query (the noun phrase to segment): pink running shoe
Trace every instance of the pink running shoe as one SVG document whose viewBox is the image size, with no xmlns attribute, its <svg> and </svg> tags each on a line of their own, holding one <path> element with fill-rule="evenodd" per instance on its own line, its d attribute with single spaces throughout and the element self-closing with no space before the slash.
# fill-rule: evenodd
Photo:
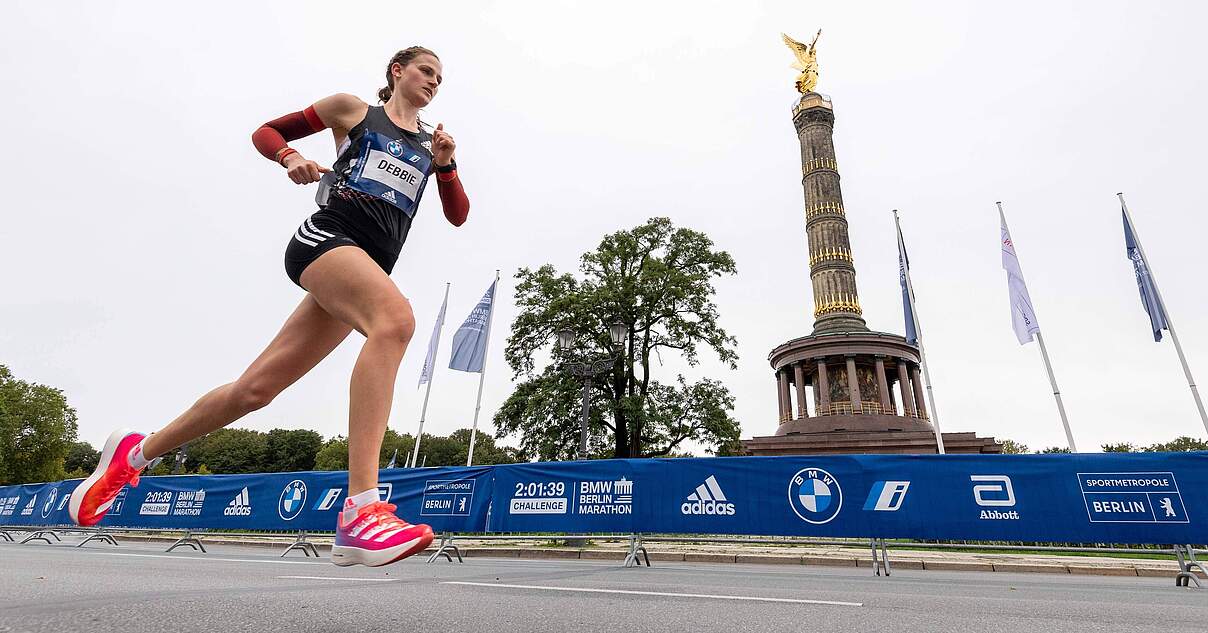
<svg viewBox="0 0 1208 633">
<path fill-rule="evenodd" d="M 330 558 L 334 564 L 341 566 L 360 564 L 373 567 L 385 565 L 410 556 L 424 550 L 433 541 L 433 532 L 427 524 L 412 525 L 398 518 L 394 513 L 396 509 L 395 505 L 380 501 L 365 506 L 349 524 L 345 524 L 342 511 L 338 520 L 338 527 Z"/>
<path fill-rule="evenodd" d="M 145 435 L 124 429 L 112 433 L 106 442 L 97 467 L 94 472 L 77 487 L 71 494 L 68 508 L 70 517 L 78 526 L 91 526 L 97 524 L 107 513 L 120 490 L 127 484 L 137 487 L 140 472 L 129 465 L 128 456 L 136 445 L 144 439 Z"/>
</svg>

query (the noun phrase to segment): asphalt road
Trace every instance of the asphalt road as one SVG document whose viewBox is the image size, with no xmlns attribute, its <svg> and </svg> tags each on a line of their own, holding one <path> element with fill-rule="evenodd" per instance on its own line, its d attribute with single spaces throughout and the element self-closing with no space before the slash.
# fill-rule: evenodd
<svg viewBox="0 0 1208 633">
<path fill-rule="evenodd" d="M 1025 631 L 1029 633 L 1076 631 L 1148 631 L 1201 630 L 1208 618 L 1208 589 L 1177 589 L 1171 579 L 899 570 L 888 579 L 873 577 L 870 569 L 675 563 L 655 563 L 655 568 L 625 569 L 615 562 L 469 559 L 463 564 L 440 562 L 429 566 L 416 558 L 384 568 L 342 568 L 295 553 L 285 560 L 262 548 L 213 546 L 210 554 L 162 553 L 162 546 L 135 544 L 73 548 L 74 538 L 53 546 L 0 543 L 0 632 L 52 631 L 189 632 L 283 631 L 352 632 L 404 631 L 408 633 L 568 631 L 574 632 L 789 631 Z"/>
</svg>

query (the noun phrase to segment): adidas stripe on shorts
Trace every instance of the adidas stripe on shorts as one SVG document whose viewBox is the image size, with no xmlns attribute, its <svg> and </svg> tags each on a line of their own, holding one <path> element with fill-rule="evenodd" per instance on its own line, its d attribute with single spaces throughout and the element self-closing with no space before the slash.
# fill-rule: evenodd
<svg viewBox="0 0 1208 633">
<path fill-rule="evenodd" d="M 381 248 L 361 229 L 353 224 L 345 215 L 326 209 L 317 212 L 302 222 L 291 237 L 285 253 L 285 265 L 286 273 L 293 282 L 301 287 L 301 276 L 306 267 L 330 250 L 340 246 L 355 246 L 366 252 L 387 274 L 391 272 L 398 256 L 398 251 Z"/>
</svg>

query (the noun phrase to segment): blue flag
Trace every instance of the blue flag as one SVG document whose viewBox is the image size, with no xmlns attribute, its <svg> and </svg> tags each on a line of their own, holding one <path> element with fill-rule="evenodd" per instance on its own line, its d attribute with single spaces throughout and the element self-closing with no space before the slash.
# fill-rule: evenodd
<svg viewBox="0 0 1208 633">
<path fill-rule="evenodd" d="M 494 281 L 479 302 L 454 335 L 449 368 L 454 370 L 479 373 L 483 371 L 485 356 L 491 321 L 496 285 Z"/>
<path fill-rule="evenodd" d="M 1162 337 L 1161 331 L 1169 328 L 1163 306 L 1157 294 L 1155 285 L 1136 238 L 1128 214 L 1122 210 L 1126 248 L 1126 252 L 1133 265 L 1137 284 L 1143 306 L 1150 318 L 1155 342 L 1161 341 Z"/>
<path fill-rule="evenodd" d="M 907 273 L 909 262 L 900 228 L 898 226 L 899 264 L 899 279 L 901 288 L 905 323 L 906 343 L 917 344 L 918 340 L 907 280 Z"/>
</svg>

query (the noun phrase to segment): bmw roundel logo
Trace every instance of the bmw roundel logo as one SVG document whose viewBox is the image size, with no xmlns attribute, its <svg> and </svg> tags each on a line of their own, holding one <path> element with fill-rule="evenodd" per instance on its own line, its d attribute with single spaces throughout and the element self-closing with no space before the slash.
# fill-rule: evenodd
<svg viewBox="0 0 1208 633">
<path fill-rule="evenodd" d="M 42 518 L 47 518 L 53 509 L 58 495 L 58 487 L 51 489 L 49 496 L 41 510 L 41 514 Z"/>
<path fill-rule="evenodd" d="M 307 495 L 306 484 L 301 480 L 295 479 L 286 485 L 282 492 L 279 500 L 278 509 L 279 514 L 282 519 L 288 521 L 292 520 L 298 516 L 304 507 Z"/>
<path fill-rule="evenodd" d="M 842 506 L 842 491 L 837 479 L 828 472 L 818 468 L 806 468 L 799 471 L 791 478 L 788 488 L 788 496 L 790 504 L 794 511 L 802 520 L 812 524 L 825 524 L 836 517 Z"/>
<path fill-rule="evenodd" d="M 392 140 L 387 145 L 387 149 L 390 154 L 397 157 L 401 156 L 403 151 L 403 147 L 401 143 L 397 140 Z"/>
</svg>

